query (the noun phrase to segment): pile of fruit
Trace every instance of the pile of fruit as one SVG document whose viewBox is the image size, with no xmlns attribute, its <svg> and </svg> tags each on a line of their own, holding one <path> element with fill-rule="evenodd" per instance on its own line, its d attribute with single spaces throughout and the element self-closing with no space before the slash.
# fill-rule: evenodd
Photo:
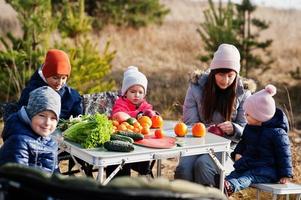
<svg viewBox="0 0 301 200">
<path fill-rule="evenodd" d="M 144 135 L 150 134 L 150 129 L 156 127 L 155 136 L 159 138 L 165 137 L 162 130 L 163 125 L 163 121 L 162 117 L 157 115 L 150 117 L 146 116 L 142 116 L 137 119 L 131 117 L 124 113 L 120 113 L 112 117 L 113 131 L 111 135 L 110 140 L 104 143 L 104 147 L 109 151 L 125 152 L 129 152 L 134 150 L 134 144 L 133 146 L 134 141 L 140 140 L 144 138 Z"/>
<path fill-rule="evenodd" d="M 126 119 L 120 118 L 114 118 L 112 119 L 113 127 L 114 131 L 127 131 L 137 133 L 143 133 L 141 134 L 146 135 L 150 134 L 150 129 L 153 128 L 162 128 L 163 124 L 163 120 L 161 116 L 155 115 L 156 116 L 152 116 L 151 118 L 147 116 L 142 116 L 137 119 L 135 118 L 130 117 Z"/>
</svg>

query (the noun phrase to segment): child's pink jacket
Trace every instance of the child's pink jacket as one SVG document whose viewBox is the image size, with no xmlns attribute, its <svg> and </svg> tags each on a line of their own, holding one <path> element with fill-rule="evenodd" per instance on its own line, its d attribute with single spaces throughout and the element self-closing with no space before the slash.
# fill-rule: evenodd
<svg viewBox="0 0 301 200">
<path fill-rule="evenodd" d="M 132 117 L 136 118 L 138 113 L 147 110 L 152 110 L 153 108 L 151 104 L 147 103 L 147 101 L 145 100 L 141 103 L 139 107 L 137 107 L 126 98 L 122 97 L 118 97 L 118 99 L 116 100 L 112 110 L 112 115 L 113 115 L 118 112 L 124 112 L 128 114 Z"/>
</svg>

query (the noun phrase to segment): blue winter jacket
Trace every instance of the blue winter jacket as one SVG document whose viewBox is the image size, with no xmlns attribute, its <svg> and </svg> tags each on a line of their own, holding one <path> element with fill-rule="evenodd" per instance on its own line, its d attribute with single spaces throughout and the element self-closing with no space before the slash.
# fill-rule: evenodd
<svg viewBox="0 0 301 200">
<path fill-rule="evenodd" d="M 71 115 L 75 117 L 83 113 L 82 99 L 79 93 L 65 84 L 58 92 L 61 97 L 61 111 L 60 118 L 65 119 L 69 119 Z M 29 82 L 22 92 L 21 96 L 18 102 L 19 108 L 19 110 L 22 106 L 26 106 L 28 102 L 29 97 L 29 93 L 35 89 L 40 87 L 43 86 L 48 86 L 48 85 L 41 77 L 39 73 L 39 68 L 32 76 Z"/>
<path fill-rule="evenodd" d="M 268 121 L 263 123 L 262 126 L 258 126 L 246 125 L 243 133 L 242 140 L 238 144 L 232 154 L 233 158 L 235 154 L 241 154 L 242 158 L 234 162 L 234 166 L 235 170 L 243 172 L 249 170 L 255 175 L 269 177 L 276 182 L 283 177 L 292 177 L 292 161 L 290 148 L 290 144 L 288 136 L 288 131 L 289 127 L 287 118 L 285 114 L 280 109 L 276 109 L 276 112 L 272 119 Z"/>
<path fill-rule="evenodd" d="M 17 112 L 12 114 L 8 119 L 5 125 L 2 135 L 4 143 L 0 149 L 0 165 L 10 162 L 36 167 L 48 172 L 52 172 L 58 170 L 57 161 L 57 156 L 58 146 L 56 141 L 49 136 L 45 137 L 40 136 L 33 131 L 28 121 L 29 121 L 28 116 L 25 120 L 24 114 L 27 116 L 25 109 L 22 109 Z"/>
</svg>

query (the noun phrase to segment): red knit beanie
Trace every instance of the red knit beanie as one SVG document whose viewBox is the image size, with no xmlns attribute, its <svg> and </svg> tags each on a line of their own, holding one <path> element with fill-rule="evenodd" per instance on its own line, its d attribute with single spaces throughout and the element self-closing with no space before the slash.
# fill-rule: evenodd
<svg viewBox="0 0 301 200">
<path fill-rule="evenodd" d="M 42 70 L 42 72 L 45 78 L 46 78 L 57 75 L 67 75 L 69 76 L 71 71 L 71 67 L 70 62 L 68 56 L 64 51 L 56 49 L 52 49 L 48 51 L 46 57 Z"/>
</svg>

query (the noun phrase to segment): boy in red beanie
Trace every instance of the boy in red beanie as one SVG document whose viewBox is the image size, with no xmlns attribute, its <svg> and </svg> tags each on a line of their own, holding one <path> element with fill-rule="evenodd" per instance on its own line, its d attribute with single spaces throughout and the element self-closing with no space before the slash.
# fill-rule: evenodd
<svg viewBox="0 0 301 200">
<path fill-rule="evenodd" d="M 68 55 L 64 51 L 56 49 L 52 49 L 47 52 L 45 60 L 43 65 L 34 73 L 26 86 L 23 90 L 20 98 L 18 102 L 19 108 L 27 105 L 29 97 L 30 92 L 40 87 L 45 86 L 49 86 L 57 92 L 61 98 L 61 112 L 59 118 L 62 119 L 69 119 L 71 116 L 76 117 L 81 114 L 83 114 L 83 110 L 82 101 L 80 94 L 75 90 L 70 87 L 66 84 L 71 72 L 71 67 Z M 69 159 L 69 172 L 74 165 L 73 159 Z M 64 156 L 68 153 L 62 152 L 58 157 Z M 78 162 L 82 163 L 84 162 L 78 159 Z M 91 175 L 90 171 L 87 175 Z"/>
<path fill-rule="evenodd" d="M 26 106 L 28 102 L 30 92 L 35 89 L 44 86 L 48 86 L 52 88 L 60 94 L 61 98 L 61 111 L 60 118 L 64 119 L 68 119 L 72 116 L 75 117 L 83 113 L 83 109 L 80 94 L 75 90 L 70 87 L 66 84 L 71 72 L 71 67 L 68 55 L 64 51 L 56 49 L 52 49 L 47 52 L 44 64 L 34 73 L 24 90 L 23 90 L 20 98 L 18 102 L 19 107 Z"/>
</svg>

